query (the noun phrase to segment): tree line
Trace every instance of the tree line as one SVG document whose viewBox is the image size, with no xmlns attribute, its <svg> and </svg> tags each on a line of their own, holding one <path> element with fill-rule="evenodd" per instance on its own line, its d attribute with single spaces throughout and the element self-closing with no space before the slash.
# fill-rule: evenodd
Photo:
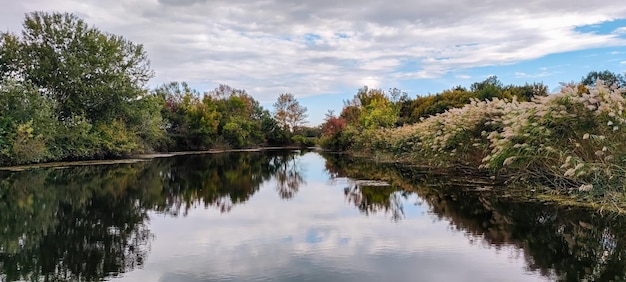
<svg viewBox="0 0 626 282">
<path fill-rule="evenodd" d="M 21 36 L 8 32 L 0 33 L 0 166 L 58 160 L 72 160 L 121 157 L 140 152 L 192 150 L 204 150 L 214 148 L 238 148 L 262 146 L 311 145 L 315 130 L 303 126 L 307 110 L 289 93 L 281 94 L 272 114 L 244 90 L 222 85 L 205 93 L 198 92 L 183 82 L 172 82 L 148 91 L 147 84 L 154 74 L 143 46 L 118 36 L 101 31 L 73 14 L 34 12 L 26 15 Z"/>
<path fill-rule="evenodd" d="M 472 100 L 513 99 L 528 101 L 534 97 L 548 95 L 547 87 L 540 83 L 526 84 L 522 86 L 505 85 L 494 76 L 473 84 L 468 88 L 458 86 L 438 94 L 411 98 L 404 92 L 396 88 L 386 91 L 364 87 L 358 90 L 353 99 L 345 101 L 343 110 L 337 115 L 330 111 L 320 127 L 305 127 L 307 111 L 290 92 L 281 94 L 270 112 L 244 90 L 222 85 L 203 93 L 193 89 L 186 82 L 170 82 L 148 91 L 147 84 L 154 74 L 143 46 L 127 40 L 120 36 L 101 31 L 73 14 L 34 12 L 26 15 L 20 36 L 7 32 L 0 33 L 0 165 L 11 165 L 59 160 L 73 160 L 122 157 L 137 153 L 160 151 L 202 150 L 218 148 L 238 148 L 287 145 L 310 146 L 317 144 L 331 150 L 345 150 L 351 147 L 355 137 L 379 128 L 393 128 L 416 123 L 427 117 L 466 105 Z M 626 85 L 623 75 L 604 71 L 590 73 L 581 79 L 581 84 L 593 86 L 598 79 L 622 87 Z"/>
<path fill-rule="evenodd" d="M 371 132 L 383 128 L 393 128 L 416 123 L 423 119 L 446 111 L 450 109 L 461 107 L 469 103 L 474 99 L 478 100 L 501 99 L 515 99 L 526 102 L 536 96 L 544 96 L 548 95 L 547 87 L 540 83 L 526 84 L 522 86 L 505 85 L 494 75 L 482 81 L 471 84 L 470 89 L 458 86 L 434 95 L 420 96 L 411 99 L 407 93 L 395 88 L 390 89 L 386 92 L 381 89 L 371 89 L 367 87 L 362 87 L 352 99 L 344 102 L 344 107 L 338 116 L 329 111 L 321 128 L 323 137 L 321 143 L 325 148 L 333 150 L 346 150 L 351 149 L 355 136 L 360 135 L 364 132 Z"/>
<path fill-rule="evenodd" d="M 549 95 L 548 87 L 542 83 L 527 83 L 523 85 L 506 85 L 499 80 L 497 76 L 491 76 L 484 80 L 471 84 L 469 89 L 462 86 L 457 86 L 433 95 L 419 96 L 411 99 L 407 93 L 395 88 L 385 91 L 381 89 L 372 89 L 365 87 L 359 89 L 352 99 L 344 102 L 344 107 L 338 115 L 331 111 L 327 113 L 321 128 L 322 137 L 318 143 L 326 149 L 343 151 L 352 149 L 356 138 L 385 128 L 397 128 L 407 125 L 415 124 L 429 117 L 446 112 L 451 109 L 463 107 L 473 101 L 489 101 L 495 99 L 523 102 L 527 102 L 537 97 L 543 97 Z M 626 88 L 626 80 L 624 75 L 605 70 L 606 71 L 591 71 L 577 83 L 569 83 L 579 85 L 581 93 L 587 91 L 587 87 L 595 87 L 597 81 L 601 80 L 606 85 L 616 88 Z"/>
</svg>

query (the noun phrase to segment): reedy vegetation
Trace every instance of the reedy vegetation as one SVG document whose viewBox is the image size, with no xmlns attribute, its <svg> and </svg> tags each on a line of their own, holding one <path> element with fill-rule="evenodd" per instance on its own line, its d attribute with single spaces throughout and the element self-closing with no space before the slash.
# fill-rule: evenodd
<svg viewBox="0 0 626 282">
<path fill-rule="evenodd" d="M 495 97 L 483 100 L 471 98 L 469 103 L 461 107 L 449 109 L 415 123 L 392 128 L 364 129 L 347 126 L 343 130 L 324 135 L 326 144 L 336 144 L 338 138 L 344 138 L 341 143 L 342 149 L 368 153 L 377 156 L 384 155 L 393 159 L 435 166 L 463 166 L 485 171 L 508 180 L 522 181 L 571 192 L 582 192 L 612 200 L 621 194 L 626 186 L 626 135 L 625 88 L 618 88 L 616 83 L 610 87 L 599 80 L 592 86 L 574 83 L 563 85 L 560 92 L 545 96 L 536 96 L 528 101 L 520 101 L 517 95 L 509 99 Z M 327 117 L 327 124 L 336 123 L 337 117 Z"/>
</svg>

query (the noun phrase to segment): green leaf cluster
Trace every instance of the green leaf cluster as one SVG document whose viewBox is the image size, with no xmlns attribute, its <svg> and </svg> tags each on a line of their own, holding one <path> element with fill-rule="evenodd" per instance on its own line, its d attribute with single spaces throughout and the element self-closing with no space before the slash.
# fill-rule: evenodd
<svg viewBox="0 0 626 282">
<path fill-rule="evenodd" d="M 0 166 L 54 160 L 117 157 L 155 148 L 163 141 L 162 122 L 156 99 L 149 98 L 144 86 L 152 76 L 147 55 L 141 46 L 118 36 L 103 32 L 89 25 L 73 14 L 34 12 L 26 15 L 21 36 L 10 33 L 0 33 L 0 147 Z"/>
<path fill-rule="evenodd" d="M 236 89 L 226 85 L 222 85 L 211 91 L 201 94 L 184 82 L 172 82 L 163 85 L 154 90 L 152 94 L 159 102 L 161 106 L 161 114 L 164 119 L 167 142 L 166 150 L 203 150 L 213 148 L 240 148 L 267 145 L 282 145 L 289 141 L 284 129 L 280 127 L 267 110 L 263 109 L 258 102 L 244 90 Z"/>
</svg>

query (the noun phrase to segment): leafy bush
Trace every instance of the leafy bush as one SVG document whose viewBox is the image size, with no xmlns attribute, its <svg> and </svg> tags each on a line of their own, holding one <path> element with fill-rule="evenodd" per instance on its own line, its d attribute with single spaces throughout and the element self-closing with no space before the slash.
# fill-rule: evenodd
<svg viewBox="0 0 626 282">
<path fill-rule="evenodd" d="M 346 151 L 351 149 L 354 142 L 354 138 L 358 136 L 358 131 L 352 126 L 348 126 L 343 130 L 339 131 L 331 135 L 324 135 L 320 141 L 320 145 L 324 148 L 335 151 Z"/>
<path fill-rule="evenodd" d="M 98 124 L 95 129 L 100 138 L 98 143 L 101 147 L 106 157 L 107 156 L 118 157 L 127 156 L 136 151 L 139 147 L 139 141 L 136 134 L 128 129 L 125 123 L 120 120 L 116 120 L 108 124 Z"/>
<path fill-rule="evenodd" d="M 16 163 L 38 162 L 44 160 L 45 158 L 46 149 L 42 135 L 34 135 L 33 122 L 30 121 L 26 123 L 18 125 L 15 140 L 12 149 L 12 157 Z"/>
<path fill-rule="evenodd" d="M 62 120 L 57 128 L 57 130 L 48 146 L 52 159 L 63 160 L 72 160 L 90 158 L 97 156 L 102 156 L 103 154 L 98 145 L 99 141 L 99 137 L 92 131 L 93 125 L 82 116 L 75 116 Z"/>
<path fill-rule="evenodd" d="M 54 112 L 56 105 L 53 101 L 41 95 L 35 87 L 28 83 L 23 84 L 11 79 L 3 79 L 0 84 L 0 165 L 15 164 L 44 161 L 48 159 L 49 155 L 45 147 L 45 143 L 54 136 L 56 128 L 58 124 L 56 116 Z"/>
<path fill-rule="evenodd" d="M 307 137 L 300 135 L 294 135 L 291 139 L 294 144 L 298 146 L 305 147 L 312 147 L 316 145 L 316 138 L 312 137 Z"/>
</svg>

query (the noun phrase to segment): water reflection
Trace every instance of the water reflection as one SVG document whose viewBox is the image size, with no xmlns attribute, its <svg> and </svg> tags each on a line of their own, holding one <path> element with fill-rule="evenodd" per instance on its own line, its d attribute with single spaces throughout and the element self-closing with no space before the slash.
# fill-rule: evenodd
<svg viewBox="0 0 626 282">
<path fill-rule="evenodd" d="M 409 193 L 405 191 L 399 191 L 397 188 L 389 186 L 372 186 L 353 184 L 344 188 L 344 194 L 347 201 L 353 204 L 365 215 L 376 214 L 377 212 L 390 213 L 391 215 L 391 219 L 396 222 L 404 218 L 404 211 L 403 200 L 406 200 Z"/>
<path fill-rule="evenodd" d="M 153 236 L 147 226 L 148 219 L 147 212 L 153 211 L 172 216 L 186 215 L 189 210 L 199 206 L 215 208 L 222 212 L 229 212 L 235 206 L 246 202 L 259 188 L 260 184 L 275 177 L 284 180 L 284 187 L 279 192 L 282 198 L 293 198 L 303 180 L 299 173 L 295 154 L 286 150 L 268 153 L 237 153 L 208 156 L 196 155 L 159 159 L 141 163 L 100 166 L 87 166 L 41 169 L 18 172 L 0 172 L 0 260 L 0 280 L 97 281 L 109 276 L 116 276 L 142 266 L 148 254 Z"/>
<path fill-rule="evenodd" d="M 114 168 L 104 172 L 94 167 L 82 167 L 72 170 L 71 177 L 66 170 L 40 170 L 1 175 L 0 192 L 0 270 L 4 280 L 9 281 L 21 279 L 35 281 L 39 280 L 52 281 L 94 281 L 107 276 L 129 271 L 143 264 L 148 253 L 151 234 L 146 225 L 146 212 L 135 200 L 136 190 L 117 186 L 125 184 L 119 179 L 134 174 L 137 170 Z M 70 179 L 80 180 L 75 182 Z"/>
<path fill-rule="evenodd" d="M 506 187 L 490 186 L 490 180 L 474 176 L 473 180 L 459 175 L 447 175 L 427 173 L 423 170 L 393 165 L 374 164 L 370 162 L 361 162 L 328 154 L 326 168 L 333 176 L 342 175 L 356 178 L 365 177 L 388 180 L 393 184 L 416 192 L 422 201 L 428 205 L 430 211 L 438 220 L 447 222 L 455 229 L 466 233 L 472 238 L 476 237 L 481 238 L 491 246 L 497 249 L 507 245 L 513 245 L 522 250 L 529 271 L 539 272 L 546 277 L 562 281 L 626 281 L 626 249 L 623 245 L 626 241 L 626 220 L 625 216 L 605 213 L 601 214 L 591 210 L 551 205 L 535 201 L 529 201 L 518 195 L 500 196 L 503 192 L 496 189 L 510 189 Z M 491 192 L 484 191 L 487 185 Z"/>
<path fill-rule="evenodd" d="M 144 198 L 152 209 L 175 216 L 184 215 L 191 209 L 199 206 L 216 208 L 222 212 L 230 212 L 234 206 L 245 203 L 248 199 L 258 191 L 260 184 L 272 178 L 283 166 L 282 156 L 291 154 L 287 152 L 277 152 L 272 154 L 248 153 L 219 154 L 210 156 L 200 155 L 181 156 L 172 158 L 158 159 L 148 163 L 140 179 L 151 194 Z"/>
<path fill-rule="evenodd" d="M 346 156 L 326 155 L 325 172 L 329 175 L 330 181 L 334 182 L 338 179 L 347 179 L 348 184 L 344 189 L 344 195 L 347 202 L 351 203 L 361 211 L 365 215 L 375 214 L 380 212 L 391 215 L 392 221 L 397 222 L 405 217 L 403 202 L 407 200 L 409 195 L 413 193 L 408 190 L 404 190 L 385 182 L 375 180 L 375 176 L 369 173 L 369 168 L 357 175 L 353 175 L 354 180 L 350 179 L 346 173 L 350 171 L 346 167 Z"/>
<path fill-rule="evenodd" d="M 474 269 L 496 268 L 502 256 L 473 248 L 471 244 L 482 244 L 488 249 L 514 251 L 524 262 L 526 273 L 537 274 L 552 280 L 574 281 L 581 280 L 626 280 L 625 257 L 626 222 L 622 216 L 600 214 L 586 210 L 559 207 L 524 200 L 510 192 L 510 197 L 498 197 L 502 188 L 481 177 L 452 177 L 412 168 L 364 162 L 337 155 L 328 155 L 322 163 L 318 155 L 304 152 L 273 151 L 269 152 L 182 156 L 132 164 L 41 169 L 14 173 L 0 172 L 0 280 L 95 281 L 119 277 L 133 281 L 156 280 L 150 273 L 163 272 L 158 275 L 163 281 L 252 280 L 272 280 L 297 281 L 302 279 L 343 280 L 446 280 L 472 277 L 479 281 L 509 273 L 501 269 L 474 277 L 464 275 Z M 445 230 L 436 229 L 442 224 L 466 236 L 460 240 Z M 358 180 L 385 179 L 390 185 Z M 455 266 L 456 277 L 449 270 L 451 264 Z"/>
<path fill-rule="evenodd" d="M 284 153 L 273 157 L 271 161 L 272 167 L 277 168 L 275 175 L 277 185 L 276 189 L 281 198 L 286 200 L 294 197 L 299 190 L 301 184 L 306 184 L 301 174 L 302 169 L 299 160 L 295 154 L 288 154 Z"/>
</svg>

